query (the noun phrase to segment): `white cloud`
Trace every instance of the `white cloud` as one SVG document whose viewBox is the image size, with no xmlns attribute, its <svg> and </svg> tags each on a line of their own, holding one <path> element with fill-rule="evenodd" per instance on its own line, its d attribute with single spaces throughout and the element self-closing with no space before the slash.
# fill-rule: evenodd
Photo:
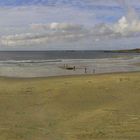
<svg viewBox="0 0 140 140">
<path fill-rule="evenodd" d="M 124 35 L 126 34 L 130 34 L 140 32 L 140 21 L 138 20 L 133 20 L 132 22 L 128 22 L 127 18 L 125 16 L 123 17 L 119 20 L 117 24 L 114 25 L 114 28 L 115 32 L 118 32 Z"/>
<path fill-rule="evenodd" d="M 124 36 L 131 36 L 129 37 L 137 35 L 140 33 L 140 21 L 137 14 L 133 8 L 128 8 L 127 11 L 127 15 L 122 17 L 113 27 L 113 29 L 116 33 L 120 33 Z"/>
<path fill-rule="evenodd" d="M 96 9 L 89 9 L 69 7 L 58 6 L 54 7 L 49 6 L 27 7 L 5 8 L 0 8 L 0 19 L 1 17 L 0 26 L 0 40 L 1 46 L 6 46 L 12 47 L 16 46 L 18 48 L 22 46 L 31 46 L 39 47 L 43 45 L 47 48 L 50 44 L 54 44 L 56 47 L 58 43 L 65 44 L 71 44 L 72 47 L 74 43 L 80 42 L 79 49 L 83 46 L 81 45 L 84 41 L 92 46 L 97 43 L 103 44 L 103 41 L 109 42 L 111 40 L 120 40 L 121 44 L 122 39 L 138 37 L 140 36 L 140 21 L 137 15 L 133 9 L 129 7 L 127 12 L 128 12 L 126 16 L 121 16 L 123 13 L 118 10 L 118 13 L 110 8 L 105 10 L 104 8 L 102 9 L 98 8 L 98 5 L 102 4 L 106 6 L 108 3 L 112 6 L 112 3 L 119 3 L 114 0 L 110 0 L 110 2 L 107 0 L 88 0 L 88 3 L 93 5 L 98 4 Z M 110 19 L 115 17 L 115 20 L 112 22 L 107 22 L 103 19 L 106 17 Z M 117 22 L 113 22 L 120 18 Z M 7 29 L 4 30 L 5 25 Z M 112 49 L 114 44 L 112 42 Z M 85 44 L 85 49 L 87 47 Z M 58 46 L 61 47 L 61 45 Z M 100 19 L 97 18 L 102 18 Z M 102 46 L 104 45 L 99 45 Z"/>
<path fill-rule="evenodd" d="M 83 26 L 78 24 L 66 23 L 57 23 L 55 22 L 48 25 L 49 24 L 31 24 L 31 28 L 34 29 L 48 30 L 46 29 L 50 30 L 56 30 L 69 31 L 82 30 L 83 28 Z"/>
<path fill-rule="evenodd" d="M 30 26 L 35 29 L 41 28 L 41 29 L 45 30 L 44 32 L 36 33 L 29 33 L 19 34 L 3 36 L 1 38 L 1 44 L 4 45 L 10 46 L 21 45 L 25 45 L 38 44 L 45 43 L 45 44 L 61 42 L 67 42 L 76 41 L 85 38 L 87 38 L 89 34 L 89 30 L 88 32 L 83 26 L 76 24 L 56 23 L 52 23 L 48 25 L 41 25 L 43 24 L 35 25 Z"/>
<path fill-rule="evenodd" d="M 78 24 L 62 23 L 41 24 L 32 24 L 31 27 L 34 31 L 35 32 L 19 34 L 3 36 L 1 38 L 1 44 L 4 45 L 10 46 L 21 45 L 29 45 L 40 44 L 44 44 L 49 45 L 47 44 L 53 43 L 57 44 L 57 42 L 61 42 L 62 43 L 67 42 L 71 43 L 76 41 L 89 40 L 89 39 L 94 42 L 99 41 L 106 39 L 113 39 L 126 38 L 131 37 L 140 36 L 140 21 L 137 19 L 133 19 L 130 23 L 129 18 L 130 17 L 122 17 L 117 23 L 113 24 L 99 24 L 95 26 L 88 28 L 84 26 Z"/>
<path fill-rule="evenodd" d="M 65 22 L 87 24 L 89 24 L 95 20 L 95 13 L 89 11 L 84 9 L 82 10 L 79 9 L 74 7 L 58 6 L 59 7 L 53 6 L 28 6 L 26 7 L 0 7 L 0 27 L 18 26 L 22 27 L 27 26 L 33 23 L 37 23 L 35 24 L 41 23 L 46 24 L 56 22 Z"/>
</svg>

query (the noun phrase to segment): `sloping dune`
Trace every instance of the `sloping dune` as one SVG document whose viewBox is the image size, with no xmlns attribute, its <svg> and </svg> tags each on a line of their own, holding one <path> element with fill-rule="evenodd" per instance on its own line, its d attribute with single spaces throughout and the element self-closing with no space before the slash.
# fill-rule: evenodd
<svg viewBox="0 0 140 140">
<path fill-rule="evenodd" d="M 140 138 L 140 73 L 129 73 L 123 74 L 118 74 L 98 75 L 90 76 L 92 75 L 83 76 L 44 78 L 19 79 L 17 78 L 0 78 L 0 140 L 139 140 Z"/>
</svg>

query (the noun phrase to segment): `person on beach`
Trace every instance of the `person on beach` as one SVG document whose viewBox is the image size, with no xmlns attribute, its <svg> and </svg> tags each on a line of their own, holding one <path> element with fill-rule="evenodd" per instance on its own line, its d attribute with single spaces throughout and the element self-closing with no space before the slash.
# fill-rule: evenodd
<svg viewBox="0 0 140 140">
<path fill-rule="evenodd" d="M 93 74 L 97 73 L 96 72 L 94 68 L 93 70 Z"/>
<path fill-rule="evenodd" d="M 85 66 L 85 73 L 87 73 L 87 68 Z"/>
<path fill-rule="evenodd" d="M 76 69 L 75 65 L 73 68 L 74 72 Z"/>
</svg>

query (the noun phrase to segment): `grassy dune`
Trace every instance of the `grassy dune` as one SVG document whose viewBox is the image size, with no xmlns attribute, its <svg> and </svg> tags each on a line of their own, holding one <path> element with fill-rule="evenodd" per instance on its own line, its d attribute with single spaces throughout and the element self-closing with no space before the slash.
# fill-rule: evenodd
<svg viewBox="0 0 140 140">
<path fill-rule="evenodd" d="M 140 140 L 140 73 L 129 73 L 125 74 L 115 74 L 103 75 L 87 76 L 67 77 L 45 78 L 24 79 L 20 79 L 0 78 L 0 140 Z"/>
</svg>

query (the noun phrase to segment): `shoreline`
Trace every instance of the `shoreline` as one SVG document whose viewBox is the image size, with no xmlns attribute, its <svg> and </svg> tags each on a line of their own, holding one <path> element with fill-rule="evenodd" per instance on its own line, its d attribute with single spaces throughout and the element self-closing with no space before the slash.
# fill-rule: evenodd
<svg viewBox="0 0 140 140">
<path fill-rule="evenodd" d="M 86 77 L 95 76 L 107 76 L 111 75 L 109 76 L 113 75 L 126 74 L 133 74 L 140 73 L 140 71 L 129 71 L 127 72 L 114 72 L 102 73 L 88 74 L 80 74 L 66 75 L 51 76 L 37 77 L 18 77 L 4 76 L 0 76 L 0 80 L 3 79 L 7 79 L 11 80 L 9 79 L 14 80 L 14 79 L 17 80 L 15 79 L 20 80 L 31 80 L 36 79 L 34 80 L 41 79 L 53 79 L 68 78 L 84 77 L 88 76 Z"/>
<path fill-rule="evenodd" d="M 49 62 L 38 63 L 40 62 L 34 63 L 5 63 L 1 62 L 0 75 L 0 77 L 21 78 L 34 78 L 39 77 L 37 78 L 48 77 L 57 77 L 66 76 L 89 75 L 103 74 L 114 73 L 127 72 L 140 71 L 140 65 L 135 65 L 140 63 L 140 57 L 134 56 L 136 57 L 126 58 L 128 59 L 122 58 L 116 59 L 112 58 L 108 59 L 93 59 L 89 60 L 85 59 L 80 60 L 70 60 L 72 59 L 65 60 L 61 62 Z M 64 67 L 66 65 L 68 65 L 71 69 L 71 67 L 75 67 L 75 70 L 69 70 Z M 86 71 L 85 73 L 85 69 L 86 67 Z"/>
</svg>

